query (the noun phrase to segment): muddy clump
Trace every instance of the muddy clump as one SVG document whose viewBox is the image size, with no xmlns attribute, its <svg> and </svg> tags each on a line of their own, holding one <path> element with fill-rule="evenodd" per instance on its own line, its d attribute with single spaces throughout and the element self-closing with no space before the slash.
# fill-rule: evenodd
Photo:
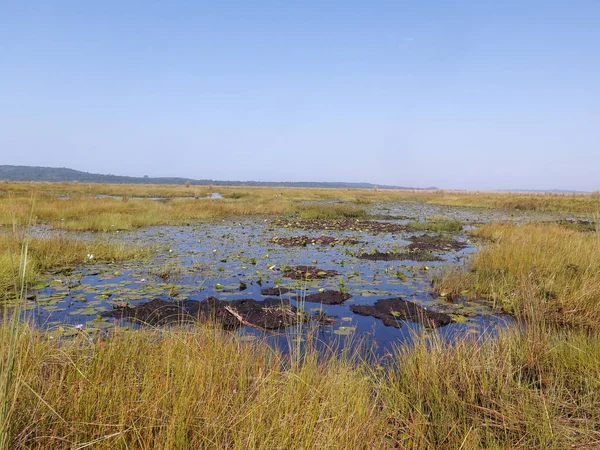
<svg viewBox="0 0 600 450">
<path fill-rule="evenodd" d="M 261 290 L 261 295 L 266 296 L 276 296 L 283 295 L 291 291 L 291 289 L 290 288 L 282 287 L 273 287 L 271 288 L 265 288 Z"/>
<path fill-rule="evenodd" d="M 376 251 L 369 253 L 363 253 L 358 255 L 358 258 L 367 260 L 378 261 L 415 261 L 420 262 L 441 261 L 442 259 L 429 251 L 416 248 L 417 249 L 400 252 L 384 252 Z"/>
<path fill-rule="evenodd" d="M 442 235 L 423 235 L 419 236 L 407 238 L 412 242 L 406 248 L 412 251 L 443 252 L 452 251 L 459 251 L 469 246 L 465 243 Z"/>
<path fill-rule="evenodd" d="M 332 290 L 328 290 L 323 292 L 307 295 L 304 300 L 307 302 L 311 302 L 324 304 L 329 305 L 338 305 L 351 298 L 351 295 L 343 292 Z"/>
<path fill-rule="evenodd" d="M 279 299 L 266 299 L 261 302 L 250 299 L 227 301 L 220 300 L 214 297 L 209 297 L 201 301 L 170 302 L 157 298 L 145 303 L 132 307 L 128 305 L 116 307 L 111 311 L 105 312 L 102 316 L 126 319 L 135 322 L 151 325 L 161 325 L 212 321 L 220 325 L 225 329 L 232 330 L 244 325 L 252 326 L 267 330 L 275 330 L 284 328 L 298 321 L 300 317 L 298 310 L 287 301 Z"/>
<path fill-rule="evenodd" d="M 318 219 L 312 220 L 279 220 L 274 222 L 274 225 L 289 228 L 300 228 L 306 230 L 325 230 L 346 231 L 369 232 L 373 233 L 384 232 L 404 232 L 408 229 L 405 225 L 389 222 L 384 222 L 368 220 L 346 219 L 332 220 Z"/>
<path fill-rule="evenodd" d="M 159 298 L 155 298 L 148 302 L 139 304 L 135 306 L 125 305 L 114 306 L 112 310 L 100 314 L 104 317 L 110 317 L 129 320 L 135 322 L 153 325 L 165 325 L 170 323 L 185 322 L 189 322 L 194 321 L 182 302 L 171 302 L 163 300 Z"/>
<path fill-rule="evenodd" d="M 333 277 L 339 275 L 339 272 L 332 270 L 327 270 L 321 269 L 315 266 L 298 265 L 298 266 L 284 268 L 282 272 L 285 277 L 298 280 L 313 279 L 320 279 Z"/>
<path fill-rule="evenodd" d="M 268 330 L 276 330 L 285 328 L 299 321 L 301 317 L 296 307 L 290 305 L 289 301 L 276 298 L 268 298 L 260 302 L 253 299 L 246 299 L 230 301 L 219 300 L 213 297 L 209 297 L 200 302 L 195 302 L 189 308 L 191 314 L 202 321 L 214 320 L 227 329 L 234 329 L 242 325 L 247 325 Z"/>
<path fill-rule="evenodd" d="M 317 238 L 311 238 L 305 235 L 303 236 L 299 236 L 284 238 L 280 238 L 276 237 L 271 240 L 274 243 L 287 247 L 305 247 L 309 245 L 327 245 L 331 246 L 340 245 L 354 245 L 359 243 L 359 241 L 354 239 L 340 239 L 323 235 Z"/>
<path fill-rule="evenodd" d="M 401 328 L 400 320 L 407 320 L 420 323 L 427 327 L 434 328 L 448 325 L 451 321 L 451 317 L 446 314 L 430 311 L 414 303 L 398 298 L 377 300 L 373 306 L 365 305 L 352 305 L 351 309 L 353 313 L 365 316 L 371 316 L 382 320 L 385 326 Z"/>
</svg>

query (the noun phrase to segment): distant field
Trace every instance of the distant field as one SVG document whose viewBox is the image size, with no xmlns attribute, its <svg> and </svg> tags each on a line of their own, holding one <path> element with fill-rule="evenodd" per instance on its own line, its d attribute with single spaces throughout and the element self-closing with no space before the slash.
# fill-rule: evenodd
<svg viewBox="0 0 600 450">
<path fill-rule="evenodd" d="M 152 225 L 169 224 L 182 224 L 197 220 L 237 216 L 299 214 L 311 209 L 315 217 L 327 210 L 328 217 L 355 217 L 367 205 L 388 202 L 414 201 L 438 205 L 509 209 L 529 211 L 569 213 L 579 216 L 588 216 L 600 210 L 600 192 L 590 194 L 500 193 L 445 191 L 418 191 L 394 190 L 237 187 L 214 187 L 146 185 L 57 183 L 1 183 L 0 188 L 0 223 L 7 225 L 13 223 L 25 223 L 31 199 L 35 199 L 35 223 L 45 223 L 62 228 L 81 230 L 106 230 L 129 229 Z M 210 192 L 219 192 L 223 198 L 218 200 L 203 200 Z M 336 205 L 306 205 L 312 202 L 341 202 Z M 139 198 L 152 198 L 156 201 L 135 201 Z"/>
</svg>

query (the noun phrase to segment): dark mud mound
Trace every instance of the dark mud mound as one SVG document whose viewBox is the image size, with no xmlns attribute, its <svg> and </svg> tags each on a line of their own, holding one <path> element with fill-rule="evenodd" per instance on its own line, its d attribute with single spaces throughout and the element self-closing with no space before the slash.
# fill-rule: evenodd
<svg viewBox="0 0 600 450">
<path fill-rule="evenodd" d="M 380 232 L 402 232 L 409 229 L 404 225 L 388 222 L 383 222 L 368 220 L 346 219 L 332 220 L 316 219 L 314 220 L 279 220 L 274 222 L 274 225 L 289 228 L 289 227 L 300 228 L 306 230 L 327 230 L 346 231 L 369 232 L 375 233 Z"/>
<path fill-rule="evenodd" d="M 273 287 L 271 288 L 265 288 L 261 290 L 261 295 L 266 296 L 277 296 L 285 294 L 291 291 L 291 289 L 290 288 L 282 287 Z"/>
<path fill-rule="evenodd" d="M 340 239 L 323 235 L 317 238 L 313 238 L 303 235 L 304 236 L 299 236 L 284 238 L 273 238 L 271 242 L 287 247 L 305 247 L 309 245 L 327 245 L 331 246 L 340 245 L 354 245 L 359 243 L 359 241 L 352 239 Z"/>
<path fill-rule="evenodd" d="M 101 315 L 105 317 L 112 317 L 122 319 L 128 319 L 132 321 L 153 325 L 163 325 L 171 323 L 184 322 L 190 322 L 194 319 L 192 318 L 182 302 L 171 302 L 163 300 L 159 298 L 155 298 L 150 301 L 132 307 L 128 305 L 114 307 L 112 311 L 103 312 Z"/>
<path fill-rule="evenodd" d="M 274 330 L 281 329 L 298 322 L 300 318 L 298 310 L 287 301 L 277 298 L 268 298 L 261 302 L 250 299 L 246 299 L 231 301 L 222 301 L 211 296 L 200 302 L 189 302 L 189 310 L 191 315 L 203 321 L 213 320 L 220 324 L 227 329 L 233 329 L 245 324 L 267 330 Z"/>
<path fill-rule="evenodd" d="M 246 325 L 268 330 L 275 330 L 284 328 L 298 321 L 300 317 L 296 308 L 283 299 L 266 299 L 262 302 L 258 302 L 252 299 L 246 299 L 231 301 L 223 301 L 213 297 L 209 297 L 201 301 L 170 302 L 157 298 L 134 307 L 124 306 L 102 314 L 103 316 L 126 319 L 136 322 L 152 325 L 163 325 L 180 323 L 203 322 L 211 321 L 219 324 L 224 328 L 230 330 Z"/>
<path fill-rule="evenodd" d="M 308 295 L 304 298 L 306 302 L 311 302 L 324 304 L 329 305 L 338 305 L 351 298 L 351 295 L 338 291 L 330 290 L 326 291 Z"/>
<path fill-rule="evenodd" d="M 358 258 L 367 260 L 378 261 L 416 261 L 420 262 L 435 261 L 441 261 L 441 258 L 426 250 L 415 249 L 402 252 L 381 252 L 377 251 L 370 253 L 363 253 L 358 255 Z"/>
<path fill-rule="evenodd" d="M 356 314 L 367 316 L 371 316 L 382 320 L 385 325 L 400 328 L 399 320 L 408 320 L 420 323 L 428 327 L 434 328 L 448 325 L 451 321 L 451 317 L 446 314 L 430 311 L 418 305 L 400 298 L 380 299 L 373 306 L 365 305 L 352 305 L 351 310 Z"/>
<path fill-rule="evenodd" d="M 310 279 L 317 279 L 328 278 L 333 277 L 339 275 L 339 272 L 332 270 L 327 270 L 321 269 L 315 266 L 298 265 L 293 267 L 287 267 L 283 269 L 283 276 L 293 279 L 299 280 Z"/>
<path fill-rule="evenodd" d="M 412 242 L 406 248 L 412 251 L 437 252 L 458 251 L 467 247 L 467 244 L 463 242 L 455 240 L 446 236 L 438 235 L 423 235 L 407 238 Z"/>
</svg>

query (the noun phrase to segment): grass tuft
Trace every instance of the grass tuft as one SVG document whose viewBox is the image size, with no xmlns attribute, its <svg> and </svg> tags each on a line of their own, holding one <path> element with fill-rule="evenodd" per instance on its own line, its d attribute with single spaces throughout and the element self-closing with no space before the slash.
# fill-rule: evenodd
<svg viewBox="0 0 600 450">
<path fill-rule="evenodd" d="M 315 220 L 324 219 L 328 220 L 337 219 L 362 218 L 367 215 L 366 211 L 362 208 L 350 205 L 341 205 L 319 204 L 314 205 L 308 205 L 303 207 L 300 211 L 300 218 L 304 220 Z"/>
</svg>

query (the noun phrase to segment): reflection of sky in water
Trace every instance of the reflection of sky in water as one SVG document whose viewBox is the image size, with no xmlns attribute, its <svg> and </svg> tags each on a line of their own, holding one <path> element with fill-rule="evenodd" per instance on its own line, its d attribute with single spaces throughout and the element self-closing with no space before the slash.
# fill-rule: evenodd
<svg viewBox="0 0 600 450">
<path fill-rule="evenodd" d="M 323 326 L 317 330 L 318 336 L 327 342 L 338 335 L 333 333 L 341 327 L 356 327 L 354 338 L 377 344 L 379 354 L 425 330 L 419 324 L 401 321 L 401 328 L 385 327 L 379 319 L 354 315 L 349 307 L 354 304 L 372 304 L 378 299 L 398 296 L 428 308 L 467 317 L 467 322 L 451 324 L 438 330 L 443 337 L 478 333 L 503 325 L 507 317 L 491 315 L 491 310 L 483 302 L 452 303 L 431 295 L 431 279 L 444 266 L 466 264 L 466 257 L 476 249 L 464 232 L 452 236 L 470 244 L 463 251 L 440 254 L 444 260 L 439 262 L 371 261 L 355 258 L 354 253 L 373 250 L 388 251 L 397 250 L 408 243 L 406 238 L 418 233 L 371 233 L 351 231 L 309 231 L 273 226 L 270 220 L 254 219 L 228 220 L 181 227 L 153 227 L 136 231 L 101 235 L 112 241 L 156 246 L 156 253 L 148 260 L 111 264 L 86 263 L 77 268 L 69 276 L 57 274 L 49 278 L 50 286 L 39 291 L 37 301 L 29 312 L 38 324 L 45 325 L 91 323 L 98 314 L 122 303 L 137 304 L 156 297 L 179 300 L 201 300 L 209 296 L 232 300 L 246 298 L 262 299 L 261 288 L 278 285 L 290 287 L 292 291 L 282 296 L 310 313 L 321 307 L 329 315 L 338 319 L 333 325 Z M 490 211 L 441 208 L 418 204 L 404 204 L 390 207 L 387 214 L 422 218 L 436 215 L 480 222 Z M 305 235 L 317 238 L 321 234 L 341 238 L 352 238 L 362 242 L 352 246 L 332 246 L 283 247 L 271 242 L 271 238 Z M 278 268 L 300 264 L 316 265 L 320 268 L 337 270 L 341 275 L 330 279 L 307 282 L 295 281 L 284 278 Z M 342 305 L 331 306 L 301 301 L 304 295 L 315 293 L 320 289 L 340 289 L 340 279 L 352 297 Z M 180 268 L 180 276 L 166 282 L 155 275 L 166 267 Z M 60 231 L 62 235 L 93 239 L 100 236 L 93 233 L 74 233 Z M 108 319 L 92 322 L 93 327 L 112 326 Z M 48 228 L 39 230 L 41 234 L 54 234 Z M 239 291 L 240 281 L 246 284 L 247 290 Z M 263 334 L 246 328 L 243 333 Z M 397 277 L 398 270 L 407 277 L 403 280 Z M 423 270 L 425 264 L 430 270 Z"/>
</svg>

